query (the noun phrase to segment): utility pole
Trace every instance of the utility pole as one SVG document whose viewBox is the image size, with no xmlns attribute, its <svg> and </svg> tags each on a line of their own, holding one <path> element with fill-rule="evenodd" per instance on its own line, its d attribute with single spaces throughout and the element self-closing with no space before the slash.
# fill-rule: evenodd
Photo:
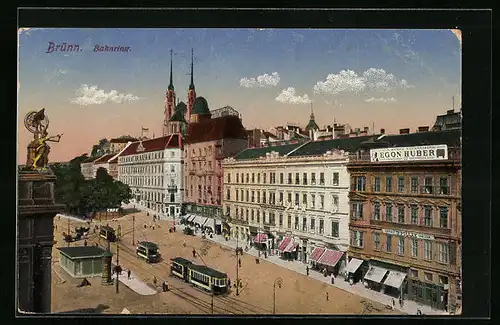
<svg viewBox="0 0 500 325">
<path fill-rule="evenodd" d="M 236 274 L 237 278 L 236 279 L 236 296 L 239 296 L 239 246 L 238 242 L 239 244 L 238 238 L 239 240 L 239 233 L 237 233 L 237 238 L 236 255 Z"/>
<path fill-rule="evenodd" d="M 132 244 L 135 245 L 135 215 L 133 215 L 132 218 L 133 223 L 132 236 Z"/>
<path fill-rule="evenodd" d="M 68 238 L 67 242 L 67 246 L 69 247 L 70 245 L 70 219 L 68 216 L 68 233 L 67 237 L 68 235 L 67 240 Z"/>
<path fill-rule="evenodd" d="M 118 235 L 116 240 L 116 244 L 117 252 L 116 250 L 117 260 L 117 264 L 116 283 L 116 292 L 118 295 L 119 291 L 119 273 L 118 271 L 120 270 L 119 257 L 119 246 L 121 231 L 121 227 L 122 226 L 118 225 Z"/>
</svg>

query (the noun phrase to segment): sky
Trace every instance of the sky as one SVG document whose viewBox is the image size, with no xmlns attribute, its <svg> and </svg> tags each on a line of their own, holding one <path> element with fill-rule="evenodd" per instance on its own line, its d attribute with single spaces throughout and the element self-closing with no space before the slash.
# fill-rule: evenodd
<svg viewBox="0 0 500 325">
<path fill-rule="evenodd" d="M 194 49 L 194 81 L 197 95 L 207 98 L 210 110 L 228 105 L 241 112 L 245 128 L 261 128 L 267 130 L 291 122 L 306 126 L 312 109 L 319 127 L 335 122 L 349 125 L 353 128 L 373 127 L 377 133 L 382 127 L 389 133 L 397 133 L 400 128 L 409 128 L 413 131 L 420 126 L 433 126 L 436 116 L 461 105 L 461 45 L 458 33 L 449 30 L 315 29 L 28 29 L 18 30 L 18 163 L 25 163 L 27 145 L 33 136 L 24 126 L 25 113 L 44 107 L 50 121 L 49 134 L 63 134 L 61 142 L 51 145 L 50 161 L 67 161 L 90 150 L 99 139 L 124 135 L 141 136 L 141 126 L 149 129 L 148 137 L 161 136 L 166 88 L 169 84 L 170 50 L 173 50 L 173 80 L 177 98 L 186 101 L 190 77 L 191 49 Z M 94 47 L 103 45 L 129 47 L 129 52 L 96 52 Z M 79 46 L 79 51 L 50 50 L 51 41 L 55 45 L 66 43 Z"/>
</svg>

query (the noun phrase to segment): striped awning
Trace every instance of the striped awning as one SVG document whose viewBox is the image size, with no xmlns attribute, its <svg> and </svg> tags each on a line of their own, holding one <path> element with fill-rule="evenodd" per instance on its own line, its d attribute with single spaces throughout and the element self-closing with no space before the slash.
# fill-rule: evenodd
<svg viewBox="0 0 500 325">
<path fill-rule="evenodd" d="M 297 247 L 299 244 L 295 242 L 292 239 L 287 246 L 283 251 L 284 252 L 290 253 L 294 251 Z"/>
<path fill-rule="evenodd" d="M 188 216 L 187 221 L 192 222 L 195 218 L 197 216 L 193 215 L 189 215 L 189 218 Z"/>
<path fill-rule="evenodd" d="M 201 217 L 200 221 L 200 225 L 202 226 L 205 225 L 206 222 L 207 224 L 208 218 L 206 217 Z"/>
<path fill-rule="evenodd" d="M 279 245 L 278 250 L 280 251 L 284 251 L 285 249 L 292 240 L 292 238 L 290 237 L 284 237 L 284 238 Z"/>
<path fill-rule="evenodd" d="M 257 243 L 265 243 L 267 241 L 268 237 L 268 235 L 264 233 L 260 233 L 256 235 L 253 239 L 254 242 Z"/>
<path fill-rule="evenodd" d="M 326 249 L 325 251 L 320 258 L 319 257 L 318 263 L 325 265 L 334 267 L 342 257 L 344 253 L 345 252 L 337 251 L 339 250 Z"/>
<path fill-rule="evenodd" d="M 326 250 L 326 248 L 320 247 L 315 247 L 309 258 L 310 261 L 314 261 L 315 262 L 319 260 L 319 259 L 323 254 Z"/>
</svg>

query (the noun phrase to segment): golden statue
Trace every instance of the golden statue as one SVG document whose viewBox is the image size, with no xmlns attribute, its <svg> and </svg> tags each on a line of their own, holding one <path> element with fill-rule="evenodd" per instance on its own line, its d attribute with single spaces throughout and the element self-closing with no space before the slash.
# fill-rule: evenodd
<svg viewBox="0 0 500 325">
<path fill-rule="evenodd" d="M 48 117 L 45 113 L 45 109 L 43 108 L 38 111 L 32 111 L 27 113 L 25 119 L 25 126 L 30 132 L 34 134 L 34 138 L 28 146 L 26 169 L 35 170 L 46 170 L 48 165 L 48 155 L 50 151 L 50 147 L 47 142 L 59 142 L 63 134 L 59 134 L 55 136 L 49 136 L 47 130 L 49 123 Z"/>
</svg>

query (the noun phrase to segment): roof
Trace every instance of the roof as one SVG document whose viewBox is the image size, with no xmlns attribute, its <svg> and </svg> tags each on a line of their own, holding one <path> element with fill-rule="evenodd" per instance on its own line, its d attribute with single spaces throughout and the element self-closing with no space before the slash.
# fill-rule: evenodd
<svg viewBox="0 0 500 325">
<path fill-rule="evenodd" d="M 120 136 L 122 137 L 112 139 L 108 142 L 113 143 L 128 143 L 129 141 L 132 142 L 137 141 L 139 140 L 135 138 L 130 136 Z"/>
<path fill-rule="evenodd" d="M 144 153 L 162 150 L 169 148 L 181 148 L 182 144 L 182 137 L 178 134 L 171 135 L 157 138 L 134 142 L 127 147 L 121 154 L 120 157 L 131 155 L 139 153 Z M 141 143 L 144 150 L 140 151 L 137 150 Z"/>
<path fill-rule="evenodd" d="M 170 117 L 169 121 L 173 121 L 182 122 L 186 123 L 185 116 L 187 110 L 187 106 L 182 100 L 175 108 L 174 114 Z"/>
<path fill-rule="evenodd" d="M 116 153 L 110 153 L 112 154 L 107 154 L 103 156 L 102 156 L 94 161 L 94 164 L 100 164 L 107 163 L 109 159 L 110 159 L 116 155 Z"/>
<path fill-rule="evenodd" d="M 151 249 L 157 249 L 160 247 L 156 244 L 151 242 L 146 241 L 142 241 L 138 243 L 138 245 L 143 246 L 146 248 Z"/>
<path fill-rule="evenodd" d="M 191 264 L 189 268 L 212 277 L 221 278 L 226 278 L 228 274 L 224 273 L 223 273 L 211 268 L 203 265 L 199 265 Z"/>
<path fill-rule="evenodd" d="M 82 162 L 83 163 L 91 163 L 98 159 L 102 157 L 103 156 L 93 156 L 95 157 L 90 157 Z"/>
<path fill-rule="evenodd" d="M 72 247 L 59 247 L 58 250 L 63 254 L 67 256 L 72 259 L 77 258 L 102 257 L 101 256 L 107 251 L 99 247 L 93 246 L 74 246 Z"/>
<path fill-rule="evenodd" d="M 277 138 L 277 136 L 276 135 L 272 133 L 267 131 L 263 131 L 263 135 L 267 138 Z"/>
<path fill-rule="evenodd" d="M 174 257 L 176 258 L 172 258 L 171 260 L 182 265 L 194 264 L 192 262 L 188 260 L 181 257 Z"/>
<path fill-rule="evenodd" d="M 118 161 L 118 159 L 121 155 L 128 147 L 129 146 L 133 143 L 132 142 L 128 142 L 126 146 L 117 153 L 116 153 L 114 157 L 107 162 L 110 163 L 117 163 Z"/>
<path fill-rule="evenodd" d="M 393 147 L 413 146 L 426 145 L 432 145 L 445 144 L 451 147 L 461 147 L 461 130 L 456 129 L 454 130 L 435 131 L 425 132 L 420 132 L 401 135 L 389 135 L 382 138 Z"/>
<path fill-rule="evenodd" d="M 113 232 L 115 231 L 112 227 L 104 225 L 103 225 L 99 227 L 101 228 L 100 229 L 104 230 L 113 231 Z"/>
<path fill-rule="evenodd" d="M 322 155 L 328 151 L 335 149 L 349 151 L 353 151 L 358 149 L 363 141 L 365 141 L 374 136 L 363 136 L 347 138 L 342 138 L 330 140 L 314 141 L 308 143 L 289 155 L 290 157 L 305 156 Z"/>
<path fill-rule="evenodd" d="M 197 97 L 194 102 L 193 107 L 194 105 L 193 111 L 190 113 L 192 114 L 205 115 L 211 115 L 207 100 L 203 97 Z"/>
<path fill-rule="evenodd" d="M 232 139 L 247 139 L 247 133 L 239 117 L 232 115 L 228 115 L 217 118 L 189 124 L 188 129 L 186 143 L 196 143 L 227 138 Z"/>
<path fill-rule="evenodd" d="M 262 157 L 265 157 L 267 153 L 273 152 L 277 152 L 281 155 L 285 155 L 303 144 L 301 143 L 297 143 L 293 144 L 290 144 L 278 146 L 273 146 L 254 148 L 249 148 L 242 151 L 235 155 L 235 160 L 245 160 L 254 159 Z"/>
<path fill-rule="evenodd" d="M 315 130 L 319 130 L 319 126 L 316 123 L 313 117 L 312 117 L 306 127 L 305 130 L 309 130 L 311 129 Z"/>
<path fill-rule="evenodd" d="M 460 112 L 456 112 L 454 113 L 450 113 L 443 115 L 438 115 L 436 119 L 435 123 L 432 129 L 435 130 L 444 130 L 453 128 L 453 129 L 461 127 L 461 122 L 462 120 Z"/>
</svg>

